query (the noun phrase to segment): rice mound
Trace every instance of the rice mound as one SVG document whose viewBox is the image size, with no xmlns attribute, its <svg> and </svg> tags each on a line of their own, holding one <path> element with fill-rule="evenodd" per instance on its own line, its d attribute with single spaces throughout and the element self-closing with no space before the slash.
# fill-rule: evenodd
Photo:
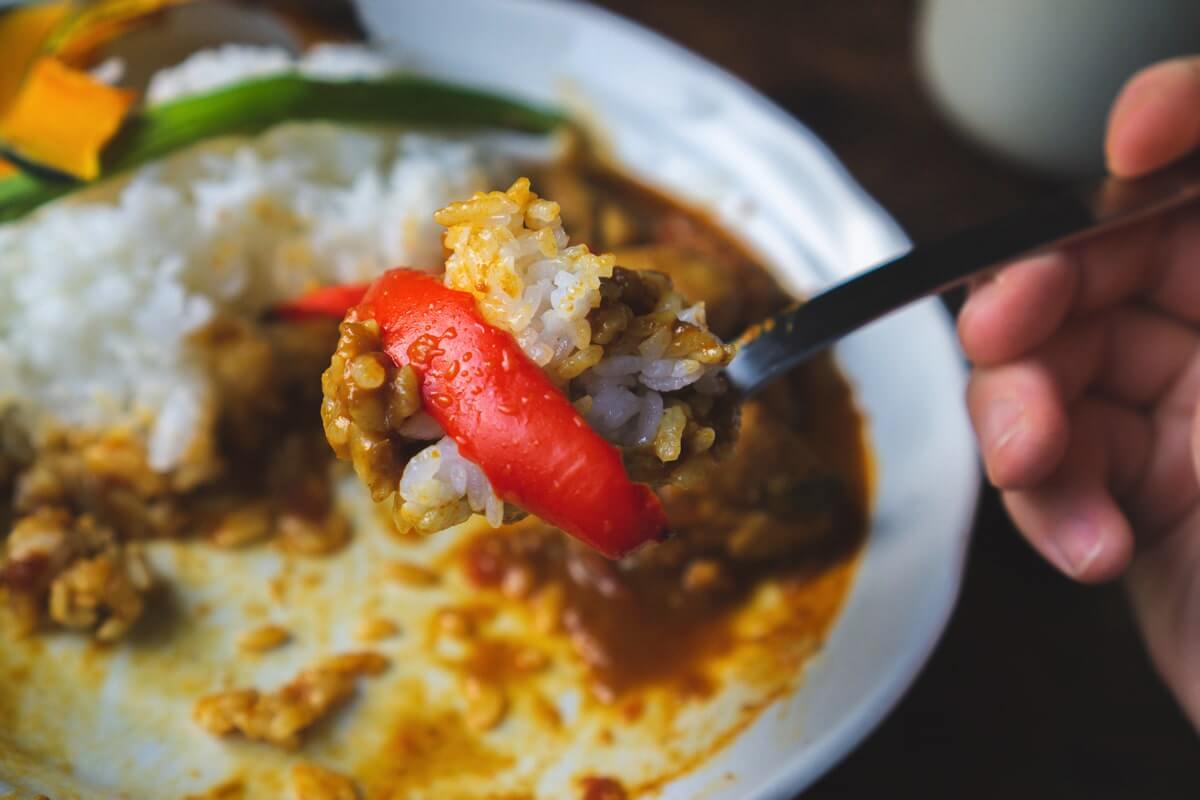
<svg viewBox="0 0 1200 800">
<path fill-rule="evenodd" d="M 509 169 L 501 158 L 486 158 L 479 142 L 406 132 L 369 131 L 326 124 L 283 125 L 256 139 L 214 142 L 139 170 L 120 184 L 51 205 L 21 221 L 0 227 L 0 418 L 36 442 L 41 432 L 56 427 L 103 429 L 124 426 L 145 442 L 150 466 L 166 473 L 212 436 L 215 397 L 209 367 L 195 341 L 204 329 L 221 318 L 254 318 L 278 302 L 318 285 L 369 280 L 394 264 L 437 267 L 442 260 L 439 230 L 431 218 L 438 207 L 487 185 Z"/>
</svg>

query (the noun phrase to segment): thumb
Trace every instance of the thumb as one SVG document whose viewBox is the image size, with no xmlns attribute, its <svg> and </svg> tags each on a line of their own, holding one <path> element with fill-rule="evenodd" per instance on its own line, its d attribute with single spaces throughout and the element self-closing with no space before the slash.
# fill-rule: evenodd
<svg viewBox="0 0 1200 800">
<path fill-rule="evenodd" d="M 1106 141 L 1106 158 L 1110 172 L 1119 176 L 1134 176 L 1155 170 L 1200 147 L 1200 55 L 1165 61 L 1142 70 L 1133 76 L 1122 89 L 1110 112 Z"/>
</svg>

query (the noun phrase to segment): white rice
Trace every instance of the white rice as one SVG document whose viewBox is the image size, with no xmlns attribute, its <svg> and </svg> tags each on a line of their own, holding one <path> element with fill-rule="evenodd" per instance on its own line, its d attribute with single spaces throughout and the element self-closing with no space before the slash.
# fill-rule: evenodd
<svg viewBox="0 0 1200 800">
<path fill-rule="evenodd" d="M 421 451 L 409 461 L 404 470 L 398 490 L 403 501 L 403 515 L 415 521 L 428 512 L 456 503 L 465 497 L 472 511 L 482 514 L 493 528 L 502 525 L 504 514 L 504 503 L 495 493 L 485 475 L 479 467 L 461 456 L 453 439 L 443 436 L 439 441 Z"/>
<path fill-rule="evenodd" d="M 504 136 L 456 137 L 356 129 L 324 124 L 283 125 L 254 140 L 213 142 L 137 171 L 127 181 L 54 204 L 0 231 L 0 410 L 9 409 L 36 441 L 39 431 L 58 426 L 97 429 L 128 426 L 145 440 L 151 467 L 164 472 L 173 469 L 197 440 L 211 435 L 213 384 L 189 338 L 219 315 L 254 315 L 317 284 L 364 281 L 397 264 L 437 269 L 442 261 L 441 230 L 432 220 L 434 211 L 452 201 L 512 177 Z M 218 83 L 233 76 L 218 69 L 220 55 L 195 55 L 158 93 L 205 87 L 201 74 L 210 65 Z M 331 72 L 337 51 L 325 51 L 318 60 Z M 362 50 L 348 62 L 360 64 L 369 59 Z"/>
</svg>

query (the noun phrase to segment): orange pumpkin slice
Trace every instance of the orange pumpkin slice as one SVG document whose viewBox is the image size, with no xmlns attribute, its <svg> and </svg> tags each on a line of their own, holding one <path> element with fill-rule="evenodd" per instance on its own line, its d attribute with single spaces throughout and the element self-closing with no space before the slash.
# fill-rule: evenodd
<svg viewBox="0 0 1200 800">
<path fill-rule="evenodd" d="M 17 156 L 85 180 L 92 180 L 100 174 L 100 151 L 116 132 L 135 99 L 134 93 L 109 86 L 84 73 L 66 66 L 54 58 L 40 58 L 32 67 L 21 89 L 0 118 L 0 141 Z"/>
<path fill-rule="evenodd" d="M 82 70 L 89 65 L 98 47 L 167 7 L 189 0 L 98 0 L 82 5 L 61 0 L 0 13 L 0 149 L 19 162 L 26 162 L 88 181 L 100 175 L 100 152 L 118 129 L 134 102 L 134 95 L 98 81 Z M 17 167 L 0 157 L 0 180 L 13 174 Z"/>
<path fill-rule="evenodd" d="M 56 2 L 17 8 L 0 15 L 0 113 L 6 108 L 19 91 L 29 67 L 37 57 L 47 37 L 66 16 L 69 9 L 67 2 Z M 0 158 L 0 181 L 20 171 L 14 165 Z"/>
</svg>

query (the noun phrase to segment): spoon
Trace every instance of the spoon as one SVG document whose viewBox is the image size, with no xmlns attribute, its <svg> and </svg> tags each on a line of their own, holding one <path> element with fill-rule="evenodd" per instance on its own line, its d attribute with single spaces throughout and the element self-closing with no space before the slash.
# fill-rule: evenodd
<svg viewBox="0 0 1200 800">
<path fill-rule="evenodd" d="M 1200 154 L 1134 180 L 1106 177 L 1085 182 L 1011 214 L 956 233 L 943 240 L 917 246 L 904 255 L 847 280 L 750 328 L 738 341 L 738 351 L 726 373 L 735 389 L 746 398 L 837 340 L 886 315 L 920 299 L 950 289 L 974 275 L 1018 257 L 1062 246 L 1164 212 L 1200 197 Z"/>
</svg>

